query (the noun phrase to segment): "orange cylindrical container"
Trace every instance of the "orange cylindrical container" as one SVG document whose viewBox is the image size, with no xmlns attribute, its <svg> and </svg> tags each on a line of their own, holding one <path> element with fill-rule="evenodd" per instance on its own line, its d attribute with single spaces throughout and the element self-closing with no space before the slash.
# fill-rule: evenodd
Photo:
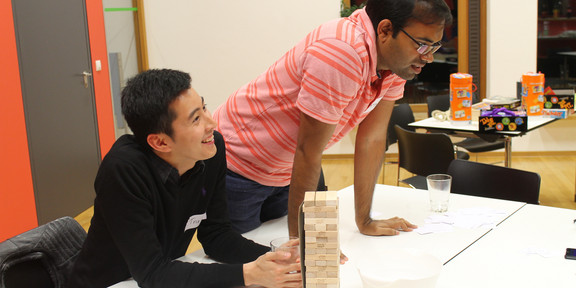
<svg viewBox="0 0 576 288">
<path fill-rule="evenodd" d="M 465 73 L 454 73 L 450 75 L 450 115 L 452 123 L 456 125 L 463 125 L 471 123 L 471 119 L 472 109 L 471 110 L 472 102 L 473 84 L 472 82 L 473 76 Z"/>
<path fill-rule="evenodd" d="M 534 73 L 530 72 L 522 75 L 522 104 L 528 116 L 540 116 L 543 114 L 544 96 L 544 74 L 540 73 Z"/>
</svg>

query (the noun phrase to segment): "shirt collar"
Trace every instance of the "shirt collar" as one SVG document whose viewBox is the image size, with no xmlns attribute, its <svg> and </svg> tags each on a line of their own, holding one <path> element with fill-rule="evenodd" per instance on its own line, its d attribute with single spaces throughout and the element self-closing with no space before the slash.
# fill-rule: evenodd
<svg viewBox="0 0 576 288">
<path fill-rule="evenodd" d="M 201 160 L 196 162 L 195 166 L 188 170 L 181 176 L 179 175 L 178 170 L 150 150 L 151 158 L 151 163 L 154 168 L 158 173 L 161 178 L 162 182 L 165 183 L 171 178 L 177 183 L 186 179 L 190 176 L 198 173 L 204 171 L 205 165 L 204 161 Z"/>
<path fill-rule="evenodd" d="M 371 81 L 372 83 L 389 75 L 389 73 L 385 73 L 385 71 L 380 72 L 381 77 L 380 78 L 377 70 L 377 56 L 376 35 L 371 21 L 364 8 L 362 9 L 357 9 L 353 14 L 349 16 L 349 19 L 362 27 L 366 31 L 365 36 L 370 59 L 370 70 L 372 74 L 371 77 Z"/>
</svg>

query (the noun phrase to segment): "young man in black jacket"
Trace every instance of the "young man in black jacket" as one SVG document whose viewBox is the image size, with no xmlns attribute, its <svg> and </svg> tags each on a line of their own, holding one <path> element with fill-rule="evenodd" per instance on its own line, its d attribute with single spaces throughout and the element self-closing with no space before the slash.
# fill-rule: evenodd
<svg viewBox="0 0 576 288">
<path fill-rule="evenodd" d="M 299 264 L 280 265 L 274 261 L 289 258 L 285 253 L 268 252 L 269 248 L 246 239 L 232 230 L 229 222 L 225 191 L 226 162 L 224 141 L 220 133 L 214 130 L 216 126 L 201 97 L 191 88 L 189 75 L 183 72 L 164 69 L 146 71 L 129 80 L 122 92 L 122 110 L 126 120 L 134 135 L 124 135 L 117 140 L 102 162 L 95 181 L 96 196 L 93 217 L 86 241 L 71 273 L 68 287 L 106 287 L 133 277 L 140 287 L 228 287 L 258 285 L 269 287 L 301 287 L 301 273 L 287 273 L 299 269 Z M 216 260 L 227 264 L 205 264 L 181 262 L 175 259 L 184 255 L 196 230 L 205 253 Z"/>
</svg>

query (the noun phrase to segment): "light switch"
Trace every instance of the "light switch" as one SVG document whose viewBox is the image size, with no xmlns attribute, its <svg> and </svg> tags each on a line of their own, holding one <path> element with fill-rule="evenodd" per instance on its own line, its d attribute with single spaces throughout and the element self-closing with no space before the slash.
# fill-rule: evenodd
<svg viewBox="0 0 576 288">
<path fill-rule="evenodd" d="M 95 70 L 97 71 L 101 71 L 102 69 L 101 60 L 95 60 Z"/>
</svg>

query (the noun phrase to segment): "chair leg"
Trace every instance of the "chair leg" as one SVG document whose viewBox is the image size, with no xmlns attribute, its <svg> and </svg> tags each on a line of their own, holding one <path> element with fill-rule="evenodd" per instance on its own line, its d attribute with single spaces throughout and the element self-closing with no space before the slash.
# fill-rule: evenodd
<svg viewBox="0 0 576 288">
<path fill-rule="evenodd" d="M 397 174 L 397 178 L 396 176 L 397 181 L 396 186 L 399 186 L 400 176 L 400 167 L 398 164 Z"/>
</svg>

